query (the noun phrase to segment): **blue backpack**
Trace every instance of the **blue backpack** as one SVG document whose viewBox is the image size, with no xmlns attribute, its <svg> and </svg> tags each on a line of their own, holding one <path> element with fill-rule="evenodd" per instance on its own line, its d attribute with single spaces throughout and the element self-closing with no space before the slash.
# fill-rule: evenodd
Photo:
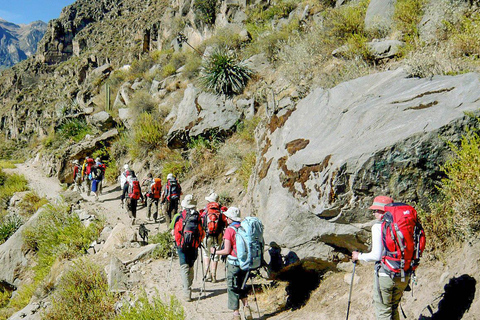
<svg viewBox="0 0 480 320">
<path fill-rule="evenodd" d="M 237 260 L 239 263 L 239 267 L 243 270 L 254 270 L 259 268 L 262 266 L 264 247 L 263 230 L 264 228 L 262 222 L 256 217 L 246 217 L 236 229 L 236 237 L 235 235 Z"/>
</svg>

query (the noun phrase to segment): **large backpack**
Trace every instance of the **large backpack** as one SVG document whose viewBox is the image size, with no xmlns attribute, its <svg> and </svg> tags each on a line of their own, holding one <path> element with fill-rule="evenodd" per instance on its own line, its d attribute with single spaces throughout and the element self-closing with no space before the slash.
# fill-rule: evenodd
<svg viewBox="0 0 480 320">
<path fill-rule="evenodd" d="M 152 185 L 151 183 L 151 194 L 154 199 L 159 199 L 160 197 L 161 189 L 162 187 L 161 180 L 160 178 L 156 178 L 153 181 Z"/>
<path fill-rule="evenodd" d="M 137 200 L 141 197 L 141 193 L 140 186 L 138 179 L 135 177 L 131 177 L 129 183 L 128 181 L 129 185 L 128 194 L 129 198 Z"/>
<path fill-rule="evenodd" d="M 169 189 L 167 199 L 168 201 L 173 200 L 175 200 L 179 198 L 181 193 L 181 188 L 176 179 L 172 179 L 168 181 L 168 185 Z"/>
<path fill-rule="evenodd" d="M 95 163 L 93 159 L 92 158 L 88 158 L 86 161 L 86 168 L 85 172 L 87 176 L 88 175 L 91 173 L 91 169 L 92 167 Z"/>
<path fill-rule="evenodd" d="M 182 228 L 180 232 L 180 236 L 181 236 L 179 244 L 183 251 L 187 251 L 193 249 L 197 249 L 200 245 L 200 219 L 199 212 L 195 210 L 191 209 L 185 209 L 182 215 L 183 220 L 182 223 Z"/>
<path fill-rule="evenodd" d="M 384 270 L 391 275 L 400 275 L 404 279 L 406 274 L 410 274 L 417 268 L 426 243 L 426 239 L 424 230 L 418 219 L 416 210 L 412 206 L 402 203 L 393 203 L 385 206 L 385 213 L 383 217 L 381 229 L 382 233 L 383 250 L 382 255 L 381 264 Z"/>
<path fill-rule="evenodd" d="M 246 217 L 241 223 L 238 228 L 232 227 L 236 229 L 236 233 L 235 237 L 237 260 L 239 263 L 239 267 L 243 270 L 254 270 L 260 268 L 262 265 L 263 259 L 264 245 L 263 232 L 264 228 L 262 222 L 256 217 Z"/>
<path fill-rule="evenodd" d="M 205 212 L 203 216 L 203 225 L 207 236 L 218 236 L 222 231 L 224 227 L 221 209 L 219 204 L 215 202 L 211 202 L 207 204 Z"/>
<path fill-rule="evenodd" d="M 103 172 L 102 168 L 98 165 L 96 165 L 91 168 L 91 173 L 92 179 L 99 180 L 101 180 L 103 176 Z"/>
</svg>

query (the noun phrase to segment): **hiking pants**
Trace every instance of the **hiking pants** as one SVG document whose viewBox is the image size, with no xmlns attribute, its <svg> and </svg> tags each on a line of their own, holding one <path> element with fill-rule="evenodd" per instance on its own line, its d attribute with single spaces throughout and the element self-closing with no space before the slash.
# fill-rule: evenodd
<svg viewBox="0 0 480 320">
<path fill-rule="evenodd" d="M 128 197 L 126 199 L 126 209 L 129 217 L 132 218 L 136 218 L 137 205 L 138 201 L 137 199 L 132 199 Z"/>
<path fill-rule="evenodd" d="M 157 199 L 148 197 L 146 198 L 147 208 L 147 219 L 149 219 L 151 218 L 151 214 L 152 206 L 154 207 L 153 214 L 153 218 L 156 220 L 158 216 L 158 211 L 159 199 Z"/>
<path fill-rule="evenodd" d="M 178 199 L 172 199 L 169 201 L 167 201 L 167 208 L 165 213 L 165 217 L 167 225 L 170 224 L 172 217 L 173 216 L 177 213 L 178 209 Z"/>
<path fill-rule="evenodd" d="M 88 175 L 85 180 L 85 187 L 84 189 L 86 190 L 87 196 L 89 196 L 91 192 L 91 185 L 92 181 L 88 178 Z"/>
<path fill-rule="evenodd" d="M 404 291 L 410 280 L 410 276 L 406 276 L 405 282 L 401 282 L 401 277 L 394 277 L 393 280 L 390 276 L 380 273 L 379 275 L 375 274 L 374 289 L 373 296 L 377 320 L 398 320 L 400 319 L 398 311 L 398 307 Z M 382 299 L 380 299 L 380 294 L 381 292 Z"/>
<path fill-rule="evenodd" d="M 179 258 L 180 266 L 181 277 L 182 281 L 184 298 L 191 298 L 191 287 L 193 282 L 194 274 L 194 264 L 197 258 L 198 254 L 198 250 L 196 249 L 189 251 L 184 251 L 180 248 L 177 247 L 177 253 Z"/>
<path fill-rule="evenodd" d="M 211 248 L 214 247 L 218 250 L 220 250 L 220 246 L 223 242 L 223 233 L 218 234 L 220 235 L 214 236 L 206 236 L 202 242 L 205 249 L 203 251 L 202 249 L 203 255 L 203 257 L 206 258 L 210 259 L 211 257 Z M 217 262 L 221 259 L 219 255 L 215 255 L 213 259 L 213 261 Z"/>
<path fill-rule="evenodd" d="M 227 283 L 228 305 L 228 309 L 233 310 L 238 310 L 240 307 L 240 300 L 247 297 L 247 289 L 241 289 L 247 272 L 242 270 L 241 270 L 239 266 L 232 265 L 231 263 L 227 263 Z"/>
</svg>

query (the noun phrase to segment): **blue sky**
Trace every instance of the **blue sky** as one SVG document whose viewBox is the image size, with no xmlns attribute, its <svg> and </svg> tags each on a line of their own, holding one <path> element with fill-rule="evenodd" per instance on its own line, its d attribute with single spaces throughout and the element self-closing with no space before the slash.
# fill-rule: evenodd
<svg viewBox="0 0 480 320">
<path fill-rule="evenodd" d="M 34 21 L 39 20 L 46 22 L 52 19 L 58 18 L 63 7 L 64 7 L 75 2 L 75 0 L 0 0 L 0 18 L 18 24 L 27 24 Z"/>
</svg>

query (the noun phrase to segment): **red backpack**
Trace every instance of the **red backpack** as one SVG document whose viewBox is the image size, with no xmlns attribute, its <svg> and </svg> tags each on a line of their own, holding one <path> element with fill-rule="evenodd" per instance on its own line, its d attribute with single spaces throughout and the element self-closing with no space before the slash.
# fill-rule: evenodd
<svg viewBox="0 0 480 320">
<path fill-rule="evenodd" d="M 87 160 L 86 158 L 86 163 L 87 163 L 85 172 L 87 175 L 90 174 L 91 170 L 92 167 L 95 163 L 93 158 L 88 158 Z"/>
<path fill-rule="evenodd" d="M 203 238 L 204 234 L 201 229 L 201 219 L 199 215 L 199 212 L 193 209 L 185 209 L 181 214 L 180 218 L 175 225 L 175 238 L 177 245 L 185 251 L 194 249 L 198 249 L 200 245 Z"/>
<path fill-rule="evenodd" d="M 399 275 L 404 279 L 406 274 L 412 273 L 417 267 L 421 256 L 425 247 L 426 241 L 425 233 L 418 219 L 416 210 L 412 206 L 401 203 L 393 203 L 385 206 L 385 212 L 382 223 L 382 236 L 383 248 L 381 263 L 385 271 L 390 274 Z"/>
<path fill-rule="evenodd" d="M 160 198 L 161 188 L 162 188 L 161 179 L 159 178 L 155 178 L 153 183 L 151 185 L 151 192 L 154 199 L 158 199 Z"/>
<path fill-rule="evenodd" d="M 130 178 L 131 180 L 129 183 L 129 187 L 128 194 L 129 198 L 137 200 L 141 197 L 141 193 L 140 186 L 139 182 L 137 178 Z"/>
<path fill-rule="evenodd" d="M 204 229 L 208 237 L 209 236 L 217 236 L 223 229 L 223 220 L 221 216 L 222 212 L 219 204 L 215 202 L 211 202 L 207 204 L 206 209 L 203 215 L 203 221 Z"/>
</svg>

